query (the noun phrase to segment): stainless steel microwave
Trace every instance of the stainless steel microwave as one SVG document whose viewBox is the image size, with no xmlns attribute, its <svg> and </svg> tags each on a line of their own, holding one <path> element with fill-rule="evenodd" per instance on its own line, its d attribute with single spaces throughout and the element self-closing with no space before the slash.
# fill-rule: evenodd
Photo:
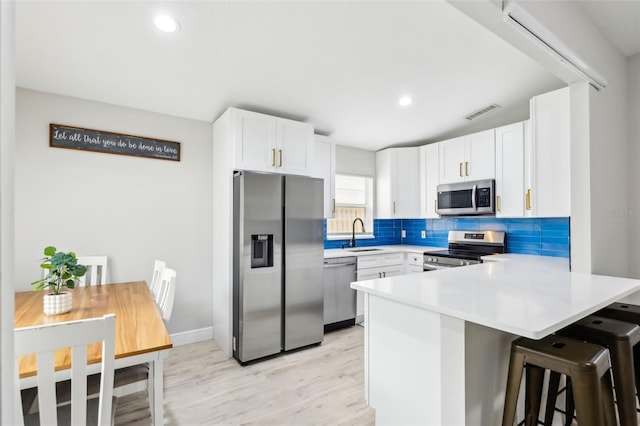
<svg viewBox="0 0 640 426">
<path fill-rule="evenodd" d="M 486 180 L 468 181 L 449 184 L 441 184 L 437 186 L 437 207 L 436 212 L 442 216 L 477 215 L 495 215 L 494 199 L 495 185 L 495 180 L 491 179 Z"/>
</svg>

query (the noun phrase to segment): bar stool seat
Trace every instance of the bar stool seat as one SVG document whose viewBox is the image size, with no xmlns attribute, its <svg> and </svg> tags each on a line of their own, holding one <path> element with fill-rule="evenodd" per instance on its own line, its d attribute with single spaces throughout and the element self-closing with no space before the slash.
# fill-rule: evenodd
<svg viewBox="0 0 640 426">
<path fill-rule="evenodd" d="M 613 382 L 615 389 L 620 422 L 621 426 L 638 426 L 638 418 L 636 410 L 633 352 L 634 346 L 640 342 L 640 326 L 634 323 L 592 315 L 578 321 L 571 325 L 560 330 L 555 334 L 567 337 L 586 341 L 607 347 L 610 353 L 613 376 Z M 545 425 L 551 425 L 558 389 L 560 374 L 553 371 L 550 376 L 547 403 L 545 414 Z M 566 409 L 568 418 L 573 415 L 573 409 Z M 569 403 L 570 397 L 566 397 Z"/>
<path fill-rule="evenodd" d="M 503 426 L 513 426 L 515 420 L 516 408 L 522 374 L 526 366 L 525 405 L 525 425 L 530 426 L 536 425 L 538 420 L 544 375 L 544 371 L 548 370 L 571 377 L 579 426 L 591 426 L 616 425 L 616 418 L 609 370 L 611 362 L 608 349 L 595 344 L 556 335 L 551 335 L 538 340 L 534 340 L 521 337 L 512 342 L 502 423 Z"/>
<path fill-rule="evenodd" d="M 632 322 L 640 325 L 640 306 L 631 304 L 616 302 L 606 307 L 595 313 L 595 315 L 605 317 L 616 319 L 623 321 Z"/>
</svg>

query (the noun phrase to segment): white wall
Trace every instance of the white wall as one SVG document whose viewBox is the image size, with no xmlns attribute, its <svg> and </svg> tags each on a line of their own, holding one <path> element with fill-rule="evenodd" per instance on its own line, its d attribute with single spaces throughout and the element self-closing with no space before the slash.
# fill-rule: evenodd
<svg viewBox="0 0 640 426">
<path fill-rule="evenodd" d="M 630 267 L 630 276 L 634 278 L 640 278 L 640 166 L 640 64 L 640 54 L 637 54 L 628 60 L 628 75 L 629 79 L 628 94 L 628 110 L 627 115 L 628 119 L 629 153 L 629 187 L 628 192 L 630 200 L 630 207 L 631 215 L 629 218 L 629 250 L 631 254 Z"/>
<path fill-rule="evenodd" d="M 15 116 L 15 67 L 14 28 L 15 2 L 0 1 L 0 161 L 0 387 L 0 424 L 14 424 L 14 404 L 15 392 L 13 384 L 14 370 L 13 350 L 14 298 L 14 164 Z"/>
<path fill-rule="evenodd" d="M 590 87 L 588 98 L 588 122 L 582 117 L 572 117 L 572 148 L 571 167 L 589 168 L 590 182 L 572 181 L 572 216 L 579 220 L 572 220 L 571 229 L 572 236 L 579 234 L 591 236 L 591 241 L 583 241 L 579 244 L 572 244 L 572 260 L 584 265 L 583 272 L 619 276 L 629 276 L 629 260 L 638 257 L 628 251 L 628 216 L 616 213 L 628 211 L 627 168 L 628 145 L 627 124 L 627 60 L 599 31 L 580 7 L 572 2 L 517 1 L 530 13 L 588 64 L 609 80 L 607 87 L 599 92 Z M 587 193 L 590 198 L 590 210 L 587 214 L 577 201 Z M 579 153 L 579 149 L 589 149 L 588 157 Z"/>
<path fill-rule="evenodd" d="M 109 281 L 116 282 L 151 279 L 154 259 L 161 259 L 177 271 L 177 289 L 173 314 L 168 326 L 169 333 L 212 327 L 211 299 L 212 217 L 212 140 L 210 123 L 185 119 L 18 88 L 16 126 L 15 237 L 16 290 L 29 290 L 30 282 L 40 277 L 38 262 L 46 245 L 53 245 L 64 251 L 72 250 L 81 255 L 107 255 L 109 259 Z M 54 123 L 181 142 L 181 162 L 169 161 L 49 147 L 49 123 Z"/>
<path fill-rule="evenodd" d="M 590 88 L 586 97 L 581 93 L 582 102 L 588 103 L 579 108 L 579 116 L 572 116 L 571 141 L 571 169 L 578 168 L 578 175 L 590 180 L 572 180 L 572 195 L 571 228 L 572 240 L 571 251 L 572 265 L 579 265 L 579 271 L 620 276 L 628 276 L 630 262 L 635 262 L 640 253 L 628 253 L 629 220 L 626 215 L 616 216 L 609 213 L 628 210 L 627 158 L 628 154 L 627 116 L 627 59 L 608 42 L 576 2 L 553 2 L 529 0 L 517 0 L 521 6 L 587 63 L 609 80 L 609 85 L 600 92 Z M 535 60 L 570 85 L 580 84 L 583 80 L 537 45 L 504 22 L 500 2 L 489 0 L 472 2 L 455 0 L 448 0 L 449 3 Z M 584 202 L 573 203 L 586 195 L 590 198 L 590 205 L 586 207 Z M 590 150 L 588 155 L 581 154 L 580 149 Z M 579 235 L 579 244 L 574 244 L 574 238 Z"/>
</svg>

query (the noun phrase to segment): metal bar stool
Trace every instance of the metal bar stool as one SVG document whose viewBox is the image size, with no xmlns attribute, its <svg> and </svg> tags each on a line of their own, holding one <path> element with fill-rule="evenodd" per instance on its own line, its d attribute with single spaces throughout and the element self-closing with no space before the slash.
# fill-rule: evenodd
<svg viewBox="0 0 640 426">
<path fill-rule="evenodd" d="M 640 306 L 631 304 L 617 302 L 608 306 L 597 312 L 595 315 L 634 323 L 640 325 Z M 633 347 L 634 357 L 634 368 L 636 389 L 639 401 L 640 401 L 640 345 Z"/>
<path fill-rule="evenodd" d="M 640 328 L 638 324 L 592 315 L 578 321 L 563 329 L 559 330 L 556 334 L 593 343 L 607 347 L 610 353 L 614 384 L 620 423 L 623 426 L 638 426 L 638 419 L 636 409 L 633 349 L 640 340 Z M 559 374 L 551 372 L 545 417 L 545 425 L 551 425 L 555 406 L 555 399 L 558 393 Z M 567 408 L 567 421 L 573 416 L 573 409 Z M 567 402 L 570 398 L 568 395 Z"/>
<path fill-rule="evenodd" d="M 521 337 L 512 342 L 502 423 L 503 426 L 514 426 L 518 395 L 523 371 L 526 366 L 525 405 L 525 425 L 534 426 L 538 421 L 544 374 L 545 369 L 564 375 L 571 378 L 578 420 L 582 426 L 616 425 L 616 420 L 610 373 L 609 375 L 610 361 L 608 349 L 595 344 L 556 335 L 551 335 L 538 340 L 533 340 Z"/>
</svg>

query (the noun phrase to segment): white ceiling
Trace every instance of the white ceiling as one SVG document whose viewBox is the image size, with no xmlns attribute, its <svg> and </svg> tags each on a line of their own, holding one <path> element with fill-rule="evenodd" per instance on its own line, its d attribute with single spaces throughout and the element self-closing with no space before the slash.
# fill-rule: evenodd
<svg viewBox="0 0 640 426">
<path fill-rule="evenodd" d="M 319 133 L 332 135 L 341 144 L 376 150 L 394 144 L 432 140 L 470 125 L 462 116 L 494 102 L 503 107 L 475 120 L 483 125 L 524 107 L 531 96 L 561 87 L 563 83 L 527 57 L 443 1 L 331 2 L 308 1 L 262 2 L 183 1 L 175 2 L 130 1 L 72 1 L 16 2 L 17 84 L 22 87 L 211 122 L 230 105 L 311 122 Z M 176 34 L 163 34 L 152 25 L 152 17 L 163 10 L 179 19 L 182 29 Z M 411 107 L 399 107 L 396 100 L 406 93 L 415 99 Z M 586 9 L 604 17 L 595 6 Z"/>
</svg>

